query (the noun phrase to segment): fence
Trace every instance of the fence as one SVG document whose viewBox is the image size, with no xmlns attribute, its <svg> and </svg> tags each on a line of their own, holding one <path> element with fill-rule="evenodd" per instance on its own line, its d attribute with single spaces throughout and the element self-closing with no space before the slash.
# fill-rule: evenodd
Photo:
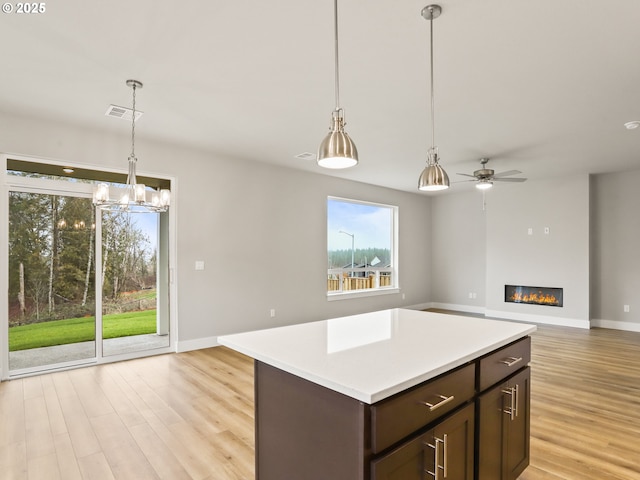
<svg viewBox="0 0 640 480">
<path fill-rule="evenodd" d="M 392 286 L 392 269 L 388 268 L 371 270 L 370 268 L 367 269 L 328 269 L 327 292 L 333 292 L 363 290 Z M 359 274 L 365 276 L 355 276 Z"/>
</svg>

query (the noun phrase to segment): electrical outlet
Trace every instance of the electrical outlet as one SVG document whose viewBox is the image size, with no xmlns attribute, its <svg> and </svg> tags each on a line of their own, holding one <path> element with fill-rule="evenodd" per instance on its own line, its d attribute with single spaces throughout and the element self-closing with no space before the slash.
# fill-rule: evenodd
<svg viewBox="0 0 640 480">
<path fill-rule="evenodd" d="M 477 293 L 475 292 L 472 293 L 472 298 L 475 299 L 477 298 Z"/>
<path fill-rule="evenodd" d="M 550 228 L 548 227 L 544 227 L 544 231 L 545 235 L 549 235 L 550 233 Z"/>
<path fill-rule="evenodd" d="M 205 262 L 203 261 L 195 261 L 195 270 L 197 270 L 202 271 L 200 270 L 205 270 Z"/>
<path fill-rule="evenodd" d="M 528 235 L 533 235 L 533 228 L 529 227 L 527 231 Z"/>
<path fill-rule="evenodd" d="M 405 297 L 405 293 L 402 293 L 402 300 L 405 300 L 406 296 Z"/>
<path fill-rule="evenodd" d="M 276 316 L 276 312 L 274 308 L 270 309 L 270 317 L 273 318 Z"/>
<path fill-rule="evenodd" d="M 625 305 L 623 306 L 623 310 L 625 313 L 629 313 L 630 311 L 630 307 L 629 305 Z"/>
<path fill-rule="evenodd" d="M 471 299 L 473 298 L 473 293 L 471 292 L 468 293 L 468 298 Z"/>
</svg>

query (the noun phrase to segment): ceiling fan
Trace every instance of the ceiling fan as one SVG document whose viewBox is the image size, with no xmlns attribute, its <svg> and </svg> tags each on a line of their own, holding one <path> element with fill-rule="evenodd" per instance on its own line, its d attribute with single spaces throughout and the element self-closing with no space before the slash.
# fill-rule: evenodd
<svg viewBox="0 0 640 480">
<path fill-rule="evenodd" d="M 523 182 L 528 179 L 520 177 L 512 178 L 505 178 L 514 175 L 520 174 L 523 172 L 516 170 L 511 170 L 499 173 L 495 173 L 493 169 L 487 168 L 487 164 L 490 159 L 488 158 L 480 158 L 481 169 L 474 171 L 472 175 L 461 173 L 457 173 L 460 175 L 473 178 L 467 181 L 476 181 L 476 188 L 484 190 L 492 187 L 494 181 L 507 182 Z"/>
</svg>

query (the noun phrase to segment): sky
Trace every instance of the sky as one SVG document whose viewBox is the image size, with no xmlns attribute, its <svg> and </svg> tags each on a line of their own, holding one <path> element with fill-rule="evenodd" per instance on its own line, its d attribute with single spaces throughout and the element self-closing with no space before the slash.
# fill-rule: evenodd
<svg viewBox="0 0 640 480">
<path fill-rule="evenodd" d="M 157 249 L 158 213 L 134 213 L 130 215 L 133 223 L 148 236 L 149 242 L 149 247 L 152 249 Z"/>
<path fill-rule="evenodd" d="M 354 203 L 336 199 L 328 199 L 327 208 L 327 231 L 328 251 L 337 250 L 351 250 L 351 236 L 338 232 L 341 230 L 354 235 L 354 249 L 374 247 L 391 249 L 392 222 L 393 212 L 392 208 L 377 205 Z"/>
</svg>

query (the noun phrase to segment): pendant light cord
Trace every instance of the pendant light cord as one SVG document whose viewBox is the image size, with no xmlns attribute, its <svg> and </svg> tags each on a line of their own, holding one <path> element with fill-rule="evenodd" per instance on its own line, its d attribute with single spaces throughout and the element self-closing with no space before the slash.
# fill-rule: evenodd
<svg viewBox="0 0 640 480">
<path fill-rule="evenodd" d="M 433 47 L 433 9 L 431 9 L 430 28 L 430 58 L 431 78 L 430 76 L 431 84 L 431 103 L 432 137 L 432 148 L 436 147 L 435 146 L 435 126 L 434 103 L 434 78 Z"/>
<path fill-rule="evenodd" d="M 334 32 L 335 54 L 335 100 L 336 106 L 335 110 L 338 111 L 340 110 L 339 103 L 339 59 L 338 36 L 338 0 L 334 0 Z"/>
</svg>

